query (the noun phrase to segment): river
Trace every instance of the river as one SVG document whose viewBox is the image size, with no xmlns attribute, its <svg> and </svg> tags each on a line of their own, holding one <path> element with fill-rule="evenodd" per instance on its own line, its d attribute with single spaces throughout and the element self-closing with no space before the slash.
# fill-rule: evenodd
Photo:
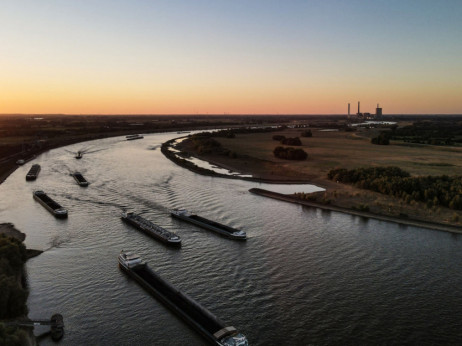
<svg viewBox="0 0 462 346">
<path fill-rule="evenodd" d="M 11 222 L 27 236 L 25 245 L 45 252 L 27 262 L 29 318 L 43 319 L 60 312 L 64 317 L 65 327 L 64 345 L 202 345 L 205 340 L 117 268 L 117 256 L 122 249 L 138 253 L 162 276 L 247 336 L 251 345 L 421 344 L 461 344 L 462 286 L 462 239 L 459 235 L 405 226 L 290 204 L 254 195 L 247 191 L 253 187 L 269 188 L 266 184 L 198 175 L 175 165 L 160 153 L 160 144 L 179 135 L 175 133 L 145 135 L 143 140 L 127 141 L 122 137 L 86 142 L 52 150 L 16 170 L 0 187 L 0 222 Z M 172 208 L 185 208 L 198 214 L 246 231 L 249 239 L 245 242 L 237 242 L 171 218 L 167 211 Z M 119 215 L 125 210 L 131 210 L 182 236 L 182 249 L 169 248 L 122 222 Z M 40 188 L 69 210 L 68 220 L 57 220 L 32 198 L 32 191 Z M 25 175 L 33 163 L 40 163 L 42 169 L 36 181 L 26 182 Z M 79 170 L 90 183 L 88 188 L 79 187 L 69 174 Z M 83 158 L 76 161 L 73 152 L 85 151 Z M 44 339 L 40 345 L 54 345 L 50 339 Z M 285 187 L 276 186 L 280 193 Z M 46 331 L 38 327 L 36 333 Z M 310 187 L 299 187 L 308 192 Z"/>
</svg>

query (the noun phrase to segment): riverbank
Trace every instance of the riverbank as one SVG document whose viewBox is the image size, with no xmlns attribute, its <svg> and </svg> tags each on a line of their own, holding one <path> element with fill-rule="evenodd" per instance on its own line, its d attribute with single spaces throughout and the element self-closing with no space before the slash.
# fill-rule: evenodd
<svg viewBox="0 0 462 346">
<path fill-rule="evenodd" d="M 462 234 L 462 228 L 444 224 L 421 221 L 422 220 L 415 220 L 404 217 L 397 217 L 382 215 L 364 211 L 353 210 L 348 208 L 344 208 L 332 205 L 303 200 L 292 195 L 288 195 L 257 188 L 251 188 L 249 192 L 262 196 L 279 200 L 300 205 L 348 214 L 367 218 L 371 218 L 383 221 L 392 222 L 403 225 L 430 229 L 454 233 Z"/>
<path fill-rule="evenodd" d="M 303 191 L 299 191 L 299 197 L 293 196 L 299 200 L 307 200 L 321 206 L 337 207 L 340 211 L 356 215 L 359 210 L 390 221 L 417 222 L 423 227 L 435 229 L 442 225 L 458 233 L 462 228 L 462 211 L 442 207 L 429 207 L 421 202 L 408 203 L 395 197 L 355 187 L 351 185 L 338 183 L 327 178 L 327 172 L 336 166 L 344 166 L 350 167 L 379 164 L 390 165 L 406 161 L 406 168 L 412 171 L 417 167 L 419 172 L 427 174 L 444 174 L 448 170 L 452 172 L 456 165 L 449 166 L 440 161 L 449 160 L 448 153 L 440 148 L 427 148 L 414 153 L 414 148 L 395 148 L 391 146 L 375 146 L 364 140 L 367 132 L 363 133 L 361 139 L 348 133 L 319 131 L 314 133 L 318 138 L 303 139 L 305 150 L 317 153 L 303 162 L 293 162 L 275 158 L 271 151 L 277 143 L 272 138 L 272 134 L 237 135 L 233 138 L 214 137 L 224 148 L 235 153 L 234 157 L 211 152 L 199 154 L 191 141 L 186 140 L 175 146 L 176 152 L 170 152 L 165 155 L 178 164 L 196 173 L 227 178 L 248 180 L 267 183 L 306 184 L 314 184 L 327 190 L 307 195 Z M 196 157 L 197 158 L 226 169 L 252 176 L 252 178 L 243 178 L 220 174 L 197 166 L 181 157 Z M 298 132 L 294 128 L 281 133 L 288 137 L 294 137 Z M 359 157 L 354 157 L 351 153 L 362 153 Z M 361 157 L 367 158 L 368 161 L 364 163 Z M 415 159 L 412 155 L 421 155 Z M 455 155 L 452 150 L 449 155 Z M 425 164 L 419 163 L 425 159 Z"/>
<path fill-rule="evenodd" d="M 17 239 L 21 242 L 24 242 L 26 235 L 20 231 L 16 229 L 12 223 L 0 223 L 0 234 Z M 39 255 L 44 251 L 32 249 L 26 249 L 26 253 L 27 259 L 29 259 L 37 256 Z"/>
<path fill-rule="evenodd" d="M 2 250 L 0 254 L 2 258 L 2 265 L 0 269 L 2 277 L 1 287 L 1 291 L 4 296 L 1 303 L 2 313 L 2 318 L 9 320 L 14 319 L 27 320 L 27 297 L 28 293 L 24 266 L 26 261 L 31 258 L 40 255 L 42 251 L 30 249 L 26 249 L 23 243 L 26 237 L 26 235 L 15 228 L 13 224 L 9 223 L 0 223 L 0 234 L 2 238 Z M 33 327 L 17 328 L 19 327 L 3 327 L 0 339 L 0 343 L 4 341 L 8 342 L 15 340 L 22 345 L 35 346 L 37 342 L 33 332 Z M 9 281 L 8 278 L 14 278 Z"/>
</svg>

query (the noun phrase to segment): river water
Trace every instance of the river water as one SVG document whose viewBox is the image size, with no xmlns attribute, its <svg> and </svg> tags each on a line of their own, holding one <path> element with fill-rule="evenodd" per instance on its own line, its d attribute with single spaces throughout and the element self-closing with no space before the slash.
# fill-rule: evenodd
<svg viewBox="0 0 462 346">
<path fill-rule="evenodd" d="M 127 141 L 122 137 L 82 143 L 49 151 L 15 171 L 0 187 L 0 222 L 11 222 L 27 235 L 27 247 L 44 250 L 43 254 L 27 262 L 29 289 L 29 317 L 43 319 L 60 312 L 64 317 L 65 331 L 62 345 L 201 345 L 205 342 L 187 325 L 118 269 L 117 256 L 121 249 L 137 252 L 162 276 L 247 336 L 251 345 L 433 344 L 462 344 L 462 284 L 462 237 L 458 235 L 410 227 L 290 204 L 251 194 L 247 191 L 253 187 L 269 188 L 264 184 L 198 175 L 175 165 L 161 154 L 160 144 L 177 136 L 175 133 L 146 135 L 143 140 Z M 236 242 L 171 218 L 167 210 L 181 207 L 246 231 L 249 239 L 245 242 Z M 125 210 L 132 210 L 181 236 L 183 241 L 182 249 L 168 248 L 122 222 L 119 215 Z M 42 189 L 69 210 L 69 219 L 57 220 L 31 197 L 34 189 Z M 25 182 L 25 176 L 32 163 L 38 163 L 43 167 L 36 182 Z M 86 188 L 79 187 L 68 173 L 79 170 L 91 184 Z M 72 152 L 86 150 L 82 160 L 76 160 Z M 48 338 L 41 345 L 53 344 Z M 299 190 L 309 191 L 311 187 L 305 186 Z M 38 327 L 36 333 L 46 331 Z"/>
</svg>

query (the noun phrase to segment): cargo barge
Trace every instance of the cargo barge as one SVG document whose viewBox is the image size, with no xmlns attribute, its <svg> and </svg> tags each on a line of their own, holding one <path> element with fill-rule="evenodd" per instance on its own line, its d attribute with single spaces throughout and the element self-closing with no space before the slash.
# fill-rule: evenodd
<svg viewBox="0 0 462 346">
<path fill-rule="evenodd" d="M 176 246 L 181 246 L 181 239 L 178 235 L 163 228 L 145 219 L 139 215 L 132 212 L 127 212 L 122 215 L 122 220 L 128 223 L 154 238 L 169 245 Z"/>
<path fill-rule="evenodd" d="M 83 176 L 80 172 L 75 172 L 71 174 L 79 186 L 86 187 L 90 184 L 88 182 Z"/>
<path fill-rule="evenodd" d="M 132 134 L 134 135 L 128 135 L 126 136 L 126 140 L 133 140 L 145 138 L 141 135 L 137 134 Z"/>
<path fill-rule="evenodd" d="M 229 346 L 248 346 L 247 338 L 235 328 L 231 326 L 227 326 L 217 317 L 190 297 L 173 286 L 148 267 L 146 263 L 142 261 L 139 256 L 122 251 L 118 257 L 119 267 L 126 273 L 135 280 L 145 289 L 187 322 L 209 342 L 214 345 Z"/>
<path fill-rule="evenodd" d="M 246 234 L 244 231 L 236 229 L 202 217 L 194 214 L 189 213 L 186 209 L 174 209 L 170 211 L 171 215 L 172 216 L 179 219 L 193 224 L 203 228 L 220 234 L 226 237 L 237 240 L 246 240 Z"/>
<path fill-rule="evenodd" d="M 56 217 L 59 218 L 67 218 L 68 216 L 68 211 L 59 204 L 49 197 L 44 191 L 38 190 L 33 192 L 33 196 L 35 200 L 36 200 L 41 204 L 51 213 Z"/>
<path fill-rule="evenodd" d="M 26 180 L 30 181 L 32 180 L 36 180 L 37 177 L 41 169 L 41 166 L 38 164 L 34 164 L 30 169 L 27 174 L 26 176 Z"/>
</svg>

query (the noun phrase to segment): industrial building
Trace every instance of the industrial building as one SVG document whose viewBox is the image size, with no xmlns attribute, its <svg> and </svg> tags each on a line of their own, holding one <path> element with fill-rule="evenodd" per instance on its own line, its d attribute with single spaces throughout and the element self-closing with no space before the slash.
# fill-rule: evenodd
<svg viewBox="0 0 462 346">
<path fill-rule="evenodd" d="M 356 115 L 357 120 L 358 119 L 365 120 L 369 120 L 373 119 L 373 120 L 377 119 L 381 119 L 383 115 L 382 108 L 380 108 L 378 103 L 375 112 L 375 114 L 370 114 L 372 113 L 366 112 L 362 113 L 360 109 L 360 101 L 358 101 L 358 107 Z M 348 103 L 348 119 L 351 119 L 350 110 L 350 103 Z"/>
</svg>

